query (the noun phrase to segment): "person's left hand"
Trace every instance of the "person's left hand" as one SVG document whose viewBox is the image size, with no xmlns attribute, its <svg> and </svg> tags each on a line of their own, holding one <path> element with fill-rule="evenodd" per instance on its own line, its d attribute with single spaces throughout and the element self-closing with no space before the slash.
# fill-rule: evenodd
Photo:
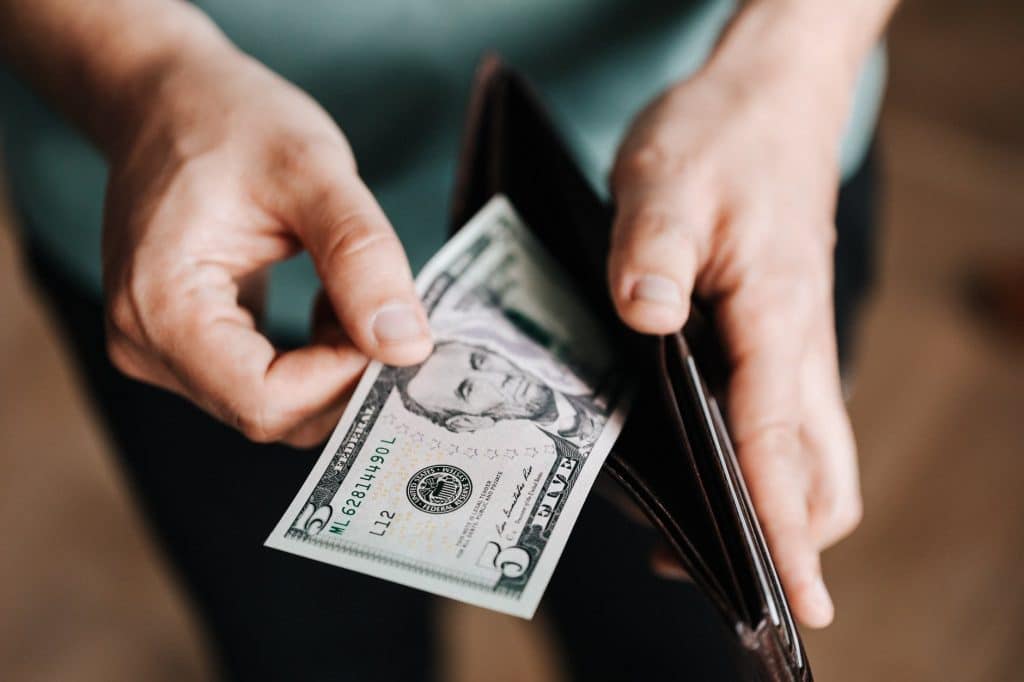
<svg viewBox="0 0 1024 682">
<path fill-rule="evenodd" d="M 860 519 L 861 505 L 854 443 L 840 388 L 832 303 L 833 216 L 839 178 L 838 151 L 851 82 L 826 64 L 759 53 L 757 45 L 747 45 L 745 55 L 734 50 L 716 58 L 697 76 L 668 90 L 639 115 L 621 147 L 611 180 L 617 211 L 608 273 L 613 299 L 623 321 L 642 333 L 671 334 L 685 323 L 693 291 L 711 303 L 733 366 L 728 411 L 741 465 L 786 590 L 798 617 L 809 626 L 826 626 L 834 610 L 821 577 L 818 553 L 851 531 Z"/>
</svg>

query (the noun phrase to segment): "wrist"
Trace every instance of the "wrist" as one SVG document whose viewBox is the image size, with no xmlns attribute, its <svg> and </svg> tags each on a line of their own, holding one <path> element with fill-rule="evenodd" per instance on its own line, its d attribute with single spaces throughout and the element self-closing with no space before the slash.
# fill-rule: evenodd
<svg viewBox="0 0 1024 682">
<path fill-rule="evenodd" d="M 843 23 L 844 13 L 829 4 L 796 0 L 754 0 L 745 5 L 733 20 L 703 71 L 717 81 L 732 83 L 738 89 L 762 94 L 769 99 L 806 93 L 816 104 L 819 115 L 825 115 L 836 128 L 843 125 L 861 65 L 874 40 L 869 28 Z"/>
<path fill-rule="evenodd" d="M 145 126 L 151 118 L 174 108 L 174 100 L 181 85 L 189 82 L 190 74 L 208 64 L 236 60 L 242 55 L 206 16 L 192 7 L 184 7 L 161 26 L 159 31 L 151 31 L 144 40 L 127 40 L 113 49 L 114 57 L 93 67 L 94 79 L 99 85 L 92 90 L 102 104 L 92 108 L 93 120 L 86 122 L 100 148 L 109 158 L 116 157 Z"/>
<path fill-rule="evenodd" d="M 833 71 L 836 76 L 852 81 L 856 76 L 864 59 L 877 41 L 895 0 L 831 0 L 825 3 L 818 0 L 748 0 L 729 26 L 723 46 L 738 42 L 759 46 L 765 53 L 778 61 L 793 61 L 816 62 Z"/>
</svg>

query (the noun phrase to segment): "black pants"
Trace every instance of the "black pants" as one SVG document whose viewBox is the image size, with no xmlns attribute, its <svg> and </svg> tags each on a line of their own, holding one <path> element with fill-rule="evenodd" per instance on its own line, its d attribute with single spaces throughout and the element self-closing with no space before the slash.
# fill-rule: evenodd
<svg viewBox="0 0 1024 682">
<path fill-rule="evenodd" d="M 435 678 L 436 632 L 433 621 L 434 598 L 407 588 L 263 547 L 264 541 L 307 475 L 319 452 L 253 444 L 177 396 L 127 379 L 109 363 L 105 350 L 101 303 L 83 293 L 30 242 L 27 251 L 32 273 L 74 356 L 92 401 L 108 431 L 146 517 L 197 606 L 226 678 L 241 680 L 427 680 Z M 573 677 L 582 680 L 727 680 L 736 678 L 732 636 L 693 586 L 654 578 L 646 564 L 653 534 L 628 521 L 597 495 L 587 502 L 542 603 Z M 873 165 L 870 161 L 841 191 L 836 276 L 837 322 L 842 349 L 847 349 L 854 311 L 868 281 L 873 199 Z M 611 558 L 605 550 L 610 543 L 618 549 Z"/>
</svg>

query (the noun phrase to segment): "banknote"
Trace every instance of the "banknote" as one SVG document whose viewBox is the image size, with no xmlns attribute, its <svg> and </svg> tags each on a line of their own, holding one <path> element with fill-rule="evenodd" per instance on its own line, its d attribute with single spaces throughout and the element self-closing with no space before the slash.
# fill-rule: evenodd
<svg viewBox="0 0 1024 682">
<path fill-rule="evenodd" d="M 520 617 L 532 617 L 596 477 L 621 428 L 630 397 L 627 377 L 601 325 L 585 306 L 575 286 L 520 219 L 507 199 L 497 195 L 428 262 L 416 280 L 436 342 L 432 354 L 419 366 L 400 368 L 371 363 L 310 475 L 266 542 L 267 546 Z"/>
</svg>

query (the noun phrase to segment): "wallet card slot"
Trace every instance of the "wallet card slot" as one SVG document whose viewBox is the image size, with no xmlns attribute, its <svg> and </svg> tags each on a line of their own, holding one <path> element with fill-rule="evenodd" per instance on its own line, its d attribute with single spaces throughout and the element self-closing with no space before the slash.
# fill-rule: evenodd
<svg viewBox="0 0 1024 682">
<path fill-rule="evenodd" d="M 696 584 L 706 591 L 733 626 L 740 616 L 721 579 L 721 567 L 709 564 L 700 548 L 713 541 L 713 530 L 706 505 L 701 502 L 701 495 L 684 450 L 685 445 L 674 438 L 669 416 L 655 386 L 647 386 L 638 397 L 618 443 L 605 464 L 605 469 L 617 480 L 663 534 Z"/>
<path fill-rule="evenodd" d="M 745 622 L 752 624 L 760 619 L 760 602 L 750 600 L 749 580 L 743 581 L 737 569 L 743 565 L 723 533 L 721 522 L 733 517 L 721 498 L 720 491 L 710 485 L 712 481 L 719 481 L 715 471 L 709 469 L 706 454 L 710 449 L 706 432 L 695 417 L 694 395 L 685 381 L 685 369 L 675 353 L 670 353 L 663 338 L 659 344 L 662 381 L 668 403 L 675 412 L 674 422 L 678 437 L 686 443 L 687 455 L 704 502 L 713 530 L 714 545 L 707 548 L 706 552 L 715 552 L 721 557 L 720 563 L 729 579 L 737 600 L 736 610 L 746 615 Z M 723 512 L 730 515 L 722 517 Z"/>
<path fill-rule="evenodd" d="M 728 362 L 715 333 L 709 310 L 695 301 L 683 334 L 673 337 L 680 358 L 684 358 L 690 379 L 713 440 L 714 450 L 722 475 L 740 522 L 750 561 L 757 575 L 767 617 L 773 627 L 779 631 L 780 638 L 790 649 L 790 654 L 799 666 L 802 662 L 797 631 L 742 475 L 716 396 L 724 394 L 727 389 L 729 374 Z"/>
<path fill-rule="evenodd" d="M 709 397 L 708 406 L 721 443 L 727 469 L 744 502 L 738 507 L 750 531 L 748 541 L 760 582 L 765 593 L 769 619 L 774 627 L 779 631 L 782 641 L 788 648 L 797 668 L 802 668 L 804 664 L 802 651 L 795 623 L 777 572 L 758 521 L 735 454 L 720 411 L 714 397 Z"/>
<path fill-rule="evenodd" d="M 729 529 L 731 537 L 743 538 L 744 544 L 724 543 L 732 558 L 730 562 L 735 568 L 746 567 L 750 573 L 740 583 L 752 617 L 749 624 L 756 625 L 764 609 L 786 645 L 786 650 L 800 668 L 803 664 L 795 628 L 760 530 L 720 415 L 716 421 L 716 403 L 708 391 L 682 334 L 670 338 L 675 351 L 665 355 L 673 361 L 668 367 L 670 376 L 674 381 L 686 385 L 680 387 L 680 394 L 687 389 L 692 402 L 690 419 L 687 424 L 689 434 L 698 434 L 706 439 L 701 451 L 707 454 L 698 465 L 705 470 L 704 480 L 714 485 L 709 490 L 719 503 L 716 520 L 723 523 L 730 519 L 737 525 Z"/>
<path fill-rule="evenodd" d="M 702 408 L 709 419 L 713 421 L 717 452 L 722 458 L 723 470 L 727 477 L 727 482 L 733 495 L 738 497 L 741 493 L 746 504 L 738 501 L 737 508 L 744 536 L 753 559 L 754 568 L 765 597 L 769 617 L 775 626 L 781 626 L 782 619 L 774 584 L 766 560 L 760 529 L 750 511 L 750 502 L 732 450 L 731 443 L 726 434 L 721 414 L 714 397 L 708 396 L 706 400 L 702 400 Z"/>
<path fill-rule="evenodd" d="M 643 478 L 624 461 L 613 456 L 606 461 L 605 469 L 639 507 L 671 547 L 683 568 L 698 587 L 714 602 L 716 606 L 725 616 L 728 623 L 731 627 L 738 618 L 733 606 L 726 597 L 720 585 L 685 532 L 676 521 L 673 515 L 663 504 L 660 497 L 647 487 Z"/>
</svg>

